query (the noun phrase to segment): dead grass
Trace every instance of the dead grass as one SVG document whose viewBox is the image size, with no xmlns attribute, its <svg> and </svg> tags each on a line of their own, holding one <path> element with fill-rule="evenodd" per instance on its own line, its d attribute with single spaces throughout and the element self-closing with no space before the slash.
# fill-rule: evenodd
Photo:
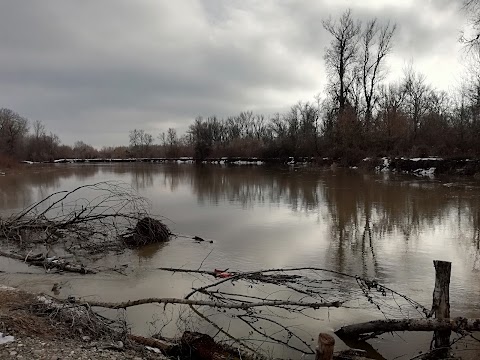
<svg viewBox="0 0 480 360">
<path fill-rule="evenodd" d="M 108 323 L 103 319 L 99 317 L 89 309 L 66 302 L 60 302 L 44 295 L 38 295 L 27 293 L 23 291 L 0 286 L 0 331 L 8 329 L 8 333 L 12 333 L 17 335 L 34 336 L 46 339 L 62 339 L 66 337 L 73 339 L 80 339 L 85 335 L 99 339 L 115 339 L 122 334 L 112 327 L 112 323 Z"/>
<path fill-rule="evenodd" d="M 38 316 L 31 312 L 31 305 L 38 301 L 34 295 L 17 290 L 9 290 L 0 288 L 0 328 L 4 330 L 8 329 L 15 334 L 30 336 L 32 335 L 48 339 L 60 335 L 60 329 L 54 326 L 48 319 Z"/>
</svg>

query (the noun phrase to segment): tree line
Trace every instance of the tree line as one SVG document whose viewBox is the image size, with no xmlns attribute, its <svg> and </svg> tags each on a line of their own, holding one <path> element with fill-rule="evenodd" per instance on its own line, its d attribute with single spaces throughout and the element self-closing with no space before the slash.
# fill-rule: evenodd
<svg viewBox="0 0 480 360">
<path fill-rule="evenodd" d="M 234 116 L 220 117 L 214 115 L 196 117 L 184 135 L 178 137 L 176 129 L 171 128 L 156 137 L 141 129 L 134 129 L 129 134 L 129 146 L 105 147 L 99 150 L 79 140 L 72 146 L 62 145 L 58 137 L 52 133 L 47 133 L 43 124 L 35 120 L 30 128 L 27 120 L 10 109 L 0 109 L 0 153 L 8 157 L 40 161 L 71 157 L 76 158 L 175 157 L 190 156 L 200 159 L 225 156 L 234 157 L 334 157 L 353 164 L 365 156 L 443 156 L 476 157 L 480 155 L 480 89 L 480 50 L 479 1 L 465 1 L 465 10 L 472 14 L 472 33 L 462 35 L 461 41 L 465 43 L 470 67 L 462 85 L 450 93 L 432 87 L 424 75 L 417 71 L 413 64 L 407 65 L 399 79 L 387 83 L 388 59 L 394 47 L 396 25 L 374 19 L 363 22 L 355 18 L 349 9 L 339 17 L 325 19 L 321 24 L 331 38 L 325 50 L 324 59 L 327 72 L 326 89 L 322 96 L 316 96 L 314 100 L 295 103 L 287 112 L 268 115 L 245 110 Z"/>
</svg>

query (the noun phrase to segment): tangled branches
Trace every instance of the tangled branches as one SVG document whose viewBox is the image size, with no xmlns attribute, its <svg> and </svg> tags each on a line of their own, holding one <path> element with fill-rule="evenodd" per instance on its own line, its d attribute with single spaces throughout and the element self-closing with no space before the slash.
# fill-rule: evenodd
<svg viewBox="0 0 480 360">
<path fill-rule="evenodd" d="M 414 312 L 428 312 L 420 304 L 376 282 L 342 273 L 315 267 L 300 267 L 287 269 L 272 269 L 244 272 L 236 272 L 216 269 L 212 271 L 175 268 L 160 268 L 161 271 L 168 271 L 195 279 L 194 283 L 202 282 L 201 286 L 196 286 L 182 298 L 153 298 L 132 300 L 118 303 L 76 300 L 78 304 L 115 309 L 121 309 L 148 304 L 164 305 L 162 313 L 166 313 L 166 306 L 175 305 L 180 318 L 185 320 L 185 328 L 181 329 L 178 323 L 178 330 L 199 330 L 213 336 L 216 341 L 225 345 L 238 347 L 251 353 L 266 355 L 265 351 L 282 348 L 286 350 L 292 358 L 300 354 L 315 354 L 314 341 L 308 328 L 300 325 L 307 319 L 320 320 L 331 311 L 342 306 L 347 311 L 363 310 L 367 308 L 379 309 L 385 317 L 395 318 L 399 313 L 404 313 L 408 308 Z"/>
<path fill-rule="evenodd" d="M 129 186 L 119 182 L 108 181 L 80 186 L 70 191 L 60 191 L 52 194 L 4 220 L 0 220 L 0 238 L 22 249 L 32 249 L 39 245 L 44 245 L 46 254 L 56 246 L 61 244 L 63 251 L 77 255 L 82 252 L 86 254 L 95 254 L 104 253 L 109 250 L 120 250 L 124 248 L 124 244 L 120 241 L 132 236 L 138 221 L 147 217 L 149 204 L 146 199 L 141 197 Z"/>
</svg>

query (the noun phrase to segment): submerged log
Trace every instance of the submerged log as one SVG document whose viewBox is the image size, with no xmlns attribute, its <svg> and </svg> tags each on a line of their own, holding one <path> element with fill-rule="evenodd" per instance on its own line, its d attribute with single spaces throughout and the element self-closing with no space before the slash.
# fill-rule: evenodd
<svg viewBox="0 0 480 360">
<path fill-rule="evenodd" d="M 455 318 L 443 319 L 425 319 L 421 318 L 415 319 L 389 320 L 378 320 L 345 326 L 336 331 L 335 334 L 341 338 L 357 338 L 363 335 L 372 334 L 379 334 L 389 332 L 414 331 L 456 331 L 480 331 L 480 319 L 470 319 L 459 317 Z"/>
<path fill-rule="evenodd" d="M 189 359 L 206 360 L 235 360 L 248 359 L 251 357 L 246 354 L 242 354 L 237 348 L 236 350 L 230 349 L 226 346 L 219 344 L 210 336 L 206 334 L 195 332 L 185 331 L 182 336 L 181 341 L 183 355 L 188 353 Z"/>
<path fill-rule="evenodd" d="M 168 240 L 171 234 L 171 233 L 167 226 L 159 220 L 149 217 L 144 217 L 138 221 L 135 227 L 131 236 L 125 238 L 125 242 L 129 245 L 134 246 L 146 245 L 146 244 L 169 241 Z"/>
<path fill-rule="evenodd" d="M 60 258 L 45 258 L 42 254 L 38 254 L 33 256 L 23 256 L 18 254 L 6 252 L 0 250 L 0 256 L 9 258 L 21 261 L 31 265 L 42 267 L 46 269 L 46 270 L 55 269 L 63 271 L 84 274 L 95 274 L 98 272 L 91 268 L 86 267 L 82 264 L 74 264 Z"/>
</svg>

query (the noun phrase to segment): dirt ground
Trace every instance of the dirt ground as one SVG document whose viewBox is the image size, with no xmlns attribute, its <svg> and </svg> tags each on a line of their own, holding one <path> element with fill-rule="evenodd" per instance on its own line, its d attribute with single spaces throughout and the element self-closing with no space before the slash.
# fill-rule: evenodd
<svg viewBox="0 0 480 360">
<path fill-rule="evenodd" d="M 15 289 L 0 286 L 0 334 L 0 359 L 51 360 L 60 360 L 114 359 L 121 360 L 125 359 L 134 360 L 166 359 L 165 357 L 147 349 L 143 346 L 132 346 L 121 341 L 116 341 L 103 338 L 99 340 L 87 335 L 81 335 L 81 331 L 73 331 L 71 325 L 64 323 L 52 313 L 38 313 L 38 297 Z M 7 336 L 13 336 L 14 341 L 3 343 Z"/>
</svg>

